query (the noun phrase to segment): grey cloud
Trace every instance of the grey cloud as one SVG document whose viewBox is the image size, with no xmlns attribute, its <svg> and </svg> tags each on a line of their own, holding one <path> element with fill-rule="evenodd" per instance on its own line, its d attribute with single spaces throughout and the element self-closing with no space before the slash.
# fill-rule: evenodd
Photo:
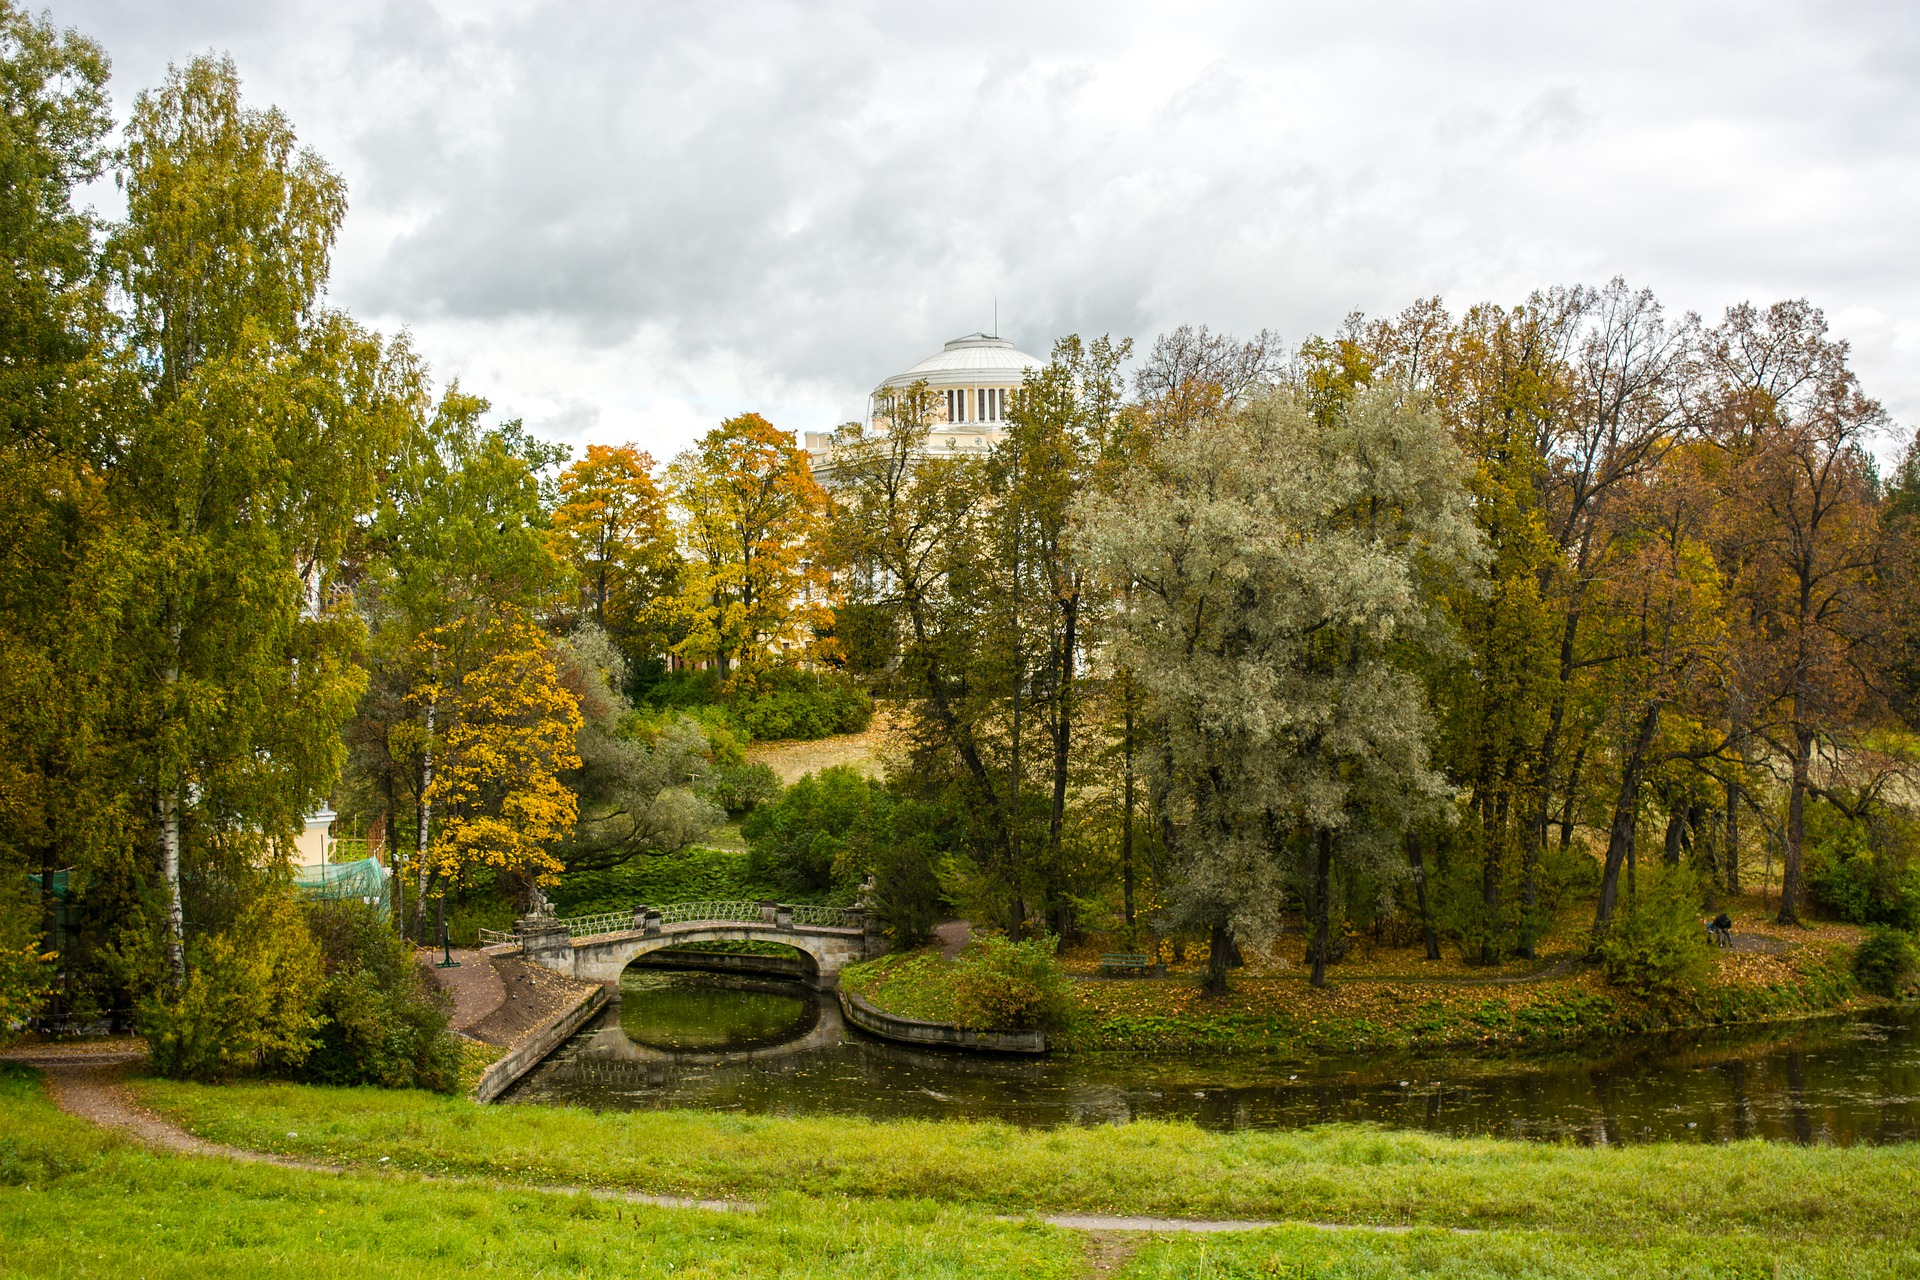
<svg viewBox="0 0 1920 1280">
<path fill-rule="evenodd" d="M 558 3 L 473 9 L 431 3 L 153 6 L 75 1 L 56 14 L 100 36 L 120 60 L 122 100 L 172 60 L 209 46 L 232 49 L 255 97 L 278 101 L 352 182 L 358 225 L 343 246 L 335 297 L 388 323 L 539 332 L 585 360 L 643 339 L 657 356 L 624 391 L 629 404 L 676 392 L 694 369 L 724 368 L 770 399 L 853 404 L 877 378 L 987 319 L 996 294 L 1007 333 L 1035 352 L 1064 330 L 1148 335 L 1183 320 L 1301 335 L 1440 291 L 1455 305 L 1618 272 L 1708 315 L 1745 296 L 1807 295 L 1836 313 L 1873 311 L 1920 334 L 1920 273 L 1907 249 L 1920 207 L 1915 130 L 1920 127 L 1920 22 L 1910 4 L 1619 4 L 1606 12 L 1508 1 L 1450 5 L 1014 5 Z M 1920 414 L 1920 379 L 1889 337 L 1861 347 L 1868 385 L 1910 420 Z M 600 420 L 567 411 L 552 429 L 585 434 Z M 538 387 L 548 405 L 599 394 Z M 474 386 L 509 402 L 533 388 Z"/>
</svg>

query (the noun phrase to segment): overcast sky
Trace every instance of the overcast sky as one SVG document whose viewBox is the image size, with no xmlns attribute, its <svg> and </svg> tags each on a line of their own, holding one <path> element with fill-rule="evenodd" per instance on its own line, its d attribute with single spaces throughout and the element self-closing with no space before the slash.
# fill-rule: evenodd
<svg viewBox="0 0 1920 1280">
<path fill-rule="evenodd" d="M 1920 417 L 1920 3 L 1880 2 L 1609 3 L 1170 4 L 613 2 L 493 3 L 54 0 L 51 16 L 101 39 L 114 60 L 117 109 L 196 51 L 231 52 L 254 104 L 277 104 L 350 183 L 353 205 L 337 259 L 332 298 L 368 324 L 410 331 L 435 368 L 546 435 L 572 443 L 636 441 L 663 460 L 721 417 L 753 408 L 792 430 L 822 429 L 861 413 L 870 387 L 965 332 L 992 327 L 1038 356 L 1066 331 L 1150 337 L 1183 321 L 1297 339 L 1437 292 L 1453 307 L 1618 275 L 1712 321 L 1729 302 L 1806 296 L 1854 346 L 1856 369 L 1907 430 Z"/>
</svg>

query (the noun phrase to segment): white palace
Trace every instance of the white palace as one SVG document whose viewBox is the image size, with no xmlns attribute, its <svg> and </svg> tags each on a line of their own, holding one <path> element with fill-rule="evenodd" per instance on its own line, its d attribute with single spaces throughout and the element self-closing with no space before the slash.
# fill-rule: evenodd
<svg viewBox="0 0 1920 1280">
<path fill-rule="evenodd" d="M 975 333 L 945 343 L 943 350 L 880 382 L 869 396 L 866 418 L 870 427 L 877 407 L 889 393 L 923 381 L 936 398 L 936 412 L 945 407 L 931 434 L 928 447 L 945 452 L 985 455 L 1000 436 L 1009 398 L 1021 385 L 1027 371 L 1043 368 L 1045 362 L 1018 350 L 998 336 Z M 817 472 L 829 464 L 832 432 L 806 432 L 803 440 Z"/>
</svg>

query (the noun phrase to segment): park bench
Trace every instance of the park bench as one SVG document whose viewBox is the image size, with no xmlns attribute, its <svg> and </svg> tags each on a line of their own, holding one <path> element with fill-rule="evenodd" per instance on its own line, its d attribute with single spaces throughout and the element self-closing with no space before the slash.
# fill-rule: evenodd
<svg viewBox="0 0 1920 1280">
<path fill-rule="evenodd" d="M 1149 957 L 1141 954 L 1111 953 L 1100 956 L 1099 972 L 1104 976 L 1145 976 L 1155 967 Z"/>
</svg>

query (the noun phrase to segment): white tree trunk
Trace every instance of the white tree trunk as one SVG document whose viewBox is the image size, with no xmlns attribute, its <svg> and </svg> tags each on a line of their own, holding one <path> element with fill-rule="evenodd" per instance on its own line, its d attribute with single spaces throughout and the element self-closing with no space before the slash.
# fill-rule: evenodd
<svg viewBox="0 0 1920 1280">
<path fill-rule="evenodd" d="M 184 947 L 184 921 L 180 871 L 181 853 L 179 799 L 175 789 L 177 780 L 162 780 L 157 804 L 159 828 L 162 876 L 166 891 L 167 927 L 165 958 L 172 977 L 177 984 L 185 979 Z M 164 673 L 164 682 L 170 687 L 177 681 L 178 667 L 173 664 Z"/>
<path fill-rule="evenodd" d="M 425 908 L 429 877 L 428 856 L 432 808 L 428 795 L 433 779 L 434 758 L 432 744 L 437 700 L 429 700 L 426 710 L 427 743 L 424 752 L 416 841 L 417 869 L 417 887 L 416 910 L 423 934 L 425 926 Z"/>
</svg>

